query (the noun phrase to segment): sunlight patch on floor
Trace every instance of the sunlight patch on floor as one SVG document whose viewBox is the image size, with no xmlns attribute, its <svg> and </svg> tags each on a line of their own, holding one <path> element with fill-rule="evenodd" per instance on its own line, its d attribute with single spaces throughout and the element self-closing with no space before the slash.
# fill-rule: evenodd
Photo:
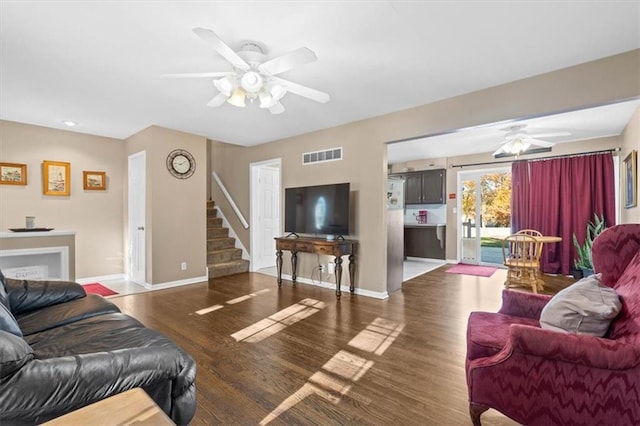
<svg viewBox="0 0 640 426">
<path fill-rule="evenodd" d="M 380 318 L 377 318 L 361 332 L 350 341 L 348 345 L 367 352 L 372 352 L 378 355 L 382 355 L 399 335 L 404 328 L 404 324 L 400 324 Z"/>
<path fill-rule="evenodd" d="M 262 290 L 232 299 L 226 302 L 228 304 L 235 304 L 256 297 L 257 295 L 265 293 L 270 291 L 270 289 L 262 289 Z M 195 313 L 199 315 L 203 315 L 224 308 L 224 306 L 218 304 L 205 308 L 201 309 L 195 312 Z"/>
<path fill-rule="evenodd" d="M 255 343 L 275 334 L 289 326 L 298 322 L 316 313 L 327 305 L 323 302 L 308 298 L 286 308 L 231 335 L 237 341 L 242 341 L 250 343 Z"/>
<path fill-rule="evenodd" d="M 333 404 L 338 404 L 343 396 L 347 394 L 355 383 L 373 366 L 374 362 L 344 350 L 341 350 L 323 365 L 322 369 L 313 374 L 301 388 L 287 398 L 261 421 L 259 425 L 266 425 L 307 397 L 313 395 L 317 395 Z M 377 318 L 347 344 L 367 352 L 382 355 L 399 335 L 404 328 L 404 324 L 391 321 L 381 318 Z"/>
</svg>

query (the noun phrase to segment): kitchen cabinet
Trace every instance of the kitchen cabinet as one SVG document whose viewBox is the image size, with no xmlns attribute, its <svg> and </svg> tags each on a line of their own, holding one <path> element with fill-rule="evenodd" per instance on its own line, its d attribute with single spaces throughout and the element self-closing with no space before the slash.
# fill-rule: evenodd
<svg viewBox="0 0 640 426">
<path fill-rule="evenodd" d="M 437 259 L 446 259 L 446 247 L 445 243 L 446 229 L 444 225 L 405 225 L 404 232 L 404 251 L 405 257 L 415 257 Z"/>
<path fill-rule="evenodd" d="M 394 174 L 394 176 L 405 178 L 405 204 L 442 204 L 446 203 L 446 199 L 445 195 L 446 191 L 445 187 L 446 183 L 446 171 L 443 169 L 430 170 L 400 174 Z"/>
</svg>

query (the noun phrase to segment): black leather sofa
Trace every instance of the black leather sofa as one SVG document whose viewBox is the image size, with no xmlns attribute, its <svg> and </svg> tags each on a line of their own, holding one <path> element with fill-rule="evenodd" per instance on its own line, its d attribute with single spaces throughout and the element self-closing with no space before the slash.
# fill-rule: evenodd
<svg viewBox="0 0 640 426">
<path fill-rule="evenodd" d="M 22 281 L 5 278 L 0 271 L 0 425 L 17 425 L 42 423 L 92 403 L 136 387 L 144 389 L 162 410 L 178 425 L 188 424 L 196 411 L 195 386 L 196 366 L 194 360 L 171 340 L 155 331 L 144 327 L 139 321 L 120 312 L 117 306 L 98 295 L 86 294 L 82 286 L 76 283 L 59 281 Z"/>
</svg>

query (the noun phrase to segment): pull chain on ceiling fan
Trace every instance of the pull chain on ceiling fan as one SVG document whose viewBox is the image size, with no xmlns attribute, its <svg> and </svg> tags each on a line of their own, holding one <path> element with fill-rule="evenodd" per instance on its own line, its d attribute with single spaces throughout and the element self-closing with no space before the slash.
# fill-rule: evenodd
<svg viewBox="0 0 640 426">
<path fill-rule="evenodd" d="M 225 72 L 185 73 L 181 74 L 165 74 L 161 77 L 176 78 L 217 78 L 213 82 L 219 93 L 206 106 L 216 107 L 223 105 L 225 101 L 230 104 L 239 107 L 246 107 L 246 98 L 253 102 L 258 99 L 260 108 L 268 109 L 273 114 L 279 114 L 286 111 L 280 101 L 288 92 L 296 94 L 321 103 L 327 103 L 330 98 L 328 94 L 275 76 L 287 71 L 298 65 L 309 63 L 317 60 L 315 53 L 306 47 L 302 47 L 294 51 L 266 61 L 265 48 L 257 42 L 245 42 L 237 53 L 225 43 L 211 30 L 204 28 L 194 28 L 193 32 L 204 41 L 213 46 L 218 53 L 231 63 L 233 70 Z"/>
</svg>

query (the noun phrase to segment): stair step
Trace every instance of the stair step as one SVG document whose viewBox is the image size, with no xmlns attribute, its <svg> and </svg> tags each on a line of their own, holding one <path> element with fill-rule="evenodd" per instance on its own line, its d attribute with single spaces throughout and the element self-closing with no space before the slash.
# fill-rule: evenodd
<svg viewBox="0 0 640 426">
<path fill-rule="evenodd" d="M 216 207 L 215 206 L 215 202 L 212 200 L 208 200 L 206 204 L 207 205 L 207 209 L 212 208 Z"/>
<path fill-rule="evenodd" d="M 228 262 L 218 264 L 214 265 L 208 265 L 208 274 L 209 278 L 217 278 L 236 274 L 240 273 L 247 272 L 249 268 L 249 261 L 241 259 Z"/>
<path fill-rule="evenodd" d="M 221 218 L 213 217 L 207 217 L 207 226 L 208 228 L 217 227 L 222 227 L 222 220 Z"/>
<path fill-rule="evenodd" d="M 228 237 L 224 238 L 219 238 L 211 239 L 207 240 L 207 252 L 210 252 L 223 249 L 231 248 L 235 248 L 235 238 Z"/>
<path fill-rule="evenodd" d="M 228 262 L 234 260 L 238 260 L 242 258 L 242 249 L 233 247 L 225 249 L 212 251 L 207 254 L 207 264 L 210 265 L 223 263 Z"/>
<path fill-rule="evenodd" d="M 213 218 L 217 217 L 217 208 L 207 208 L 207 218 Z"/>
<path fill-rule="evenodd" d="M 224 227 L 212 227 L 207 229 L 207 239 L 210 239 L 225 238 L 229 236 L 229 229 Z"/>
</svg>

